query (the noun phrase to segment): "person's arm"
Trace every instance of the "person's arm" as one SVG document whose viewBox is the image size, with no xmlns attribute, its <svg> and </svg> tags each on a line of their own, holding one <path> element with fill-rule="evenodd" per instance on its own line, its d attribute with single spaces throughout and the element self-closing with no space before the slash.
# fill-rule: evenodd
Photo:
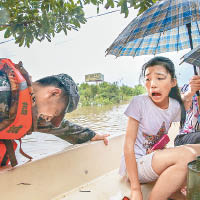
<svg viewBox="0 0 200 200">
<path fill-rule="evenodd" d="M 196 92 L 200 90 L 200 76 L 196 75 L 194 75 L 191 79 L 189 83 L 189 87 L 190 86 L 188 90 L 184 92 L 181 93 L 182 101 L 183 99 L 184 105 L 186 110 L 189 110 L 192 105 L 192 98 L 195 94 Z"/>
<path fill-rule="evenodd" d="M 124 153 L 127 171 L 131 186 L 131 200 L 136 200 L 134 199 L 141 200 L 142 200 L 142 196 L 141 187 L 139 182 L 138 177 L 137 165 L 134 150 L 134 146 L 137 135 L 138 130 L 138 126 L 139 122 L 136 120 L 130 117 L 129 117 L 128 121 L 128 125 L 127 127 L 125 140 L 124 149 Z"/>
<path fill-rule="evenodd" d="M 184 93 L 181 93 L 181 97 L 183 102 L 184 102 L 184 106 L 186 111 L 189 110 L 192 105 L 192 97 L 193 97 L 195 93 L 193 94 L 191 91 L 191 90 L 188 91 Z"/>
<path fill-rule="evenodd" d="M 81 126 L 70 122 L 64 119 L 61 123 L 61 124 L 58 128 L 54 128 L 48 132 L 70 143 L 75 144 L 80 144 L 89 141 L 89 140 L 93 141 L 100 140 L 104 140 L 104 144 L 108 144 L 107 136 L 109 136 L 109 134 L 98 134 L 96 133 L 92 130 L 88 128 L 85 128 Z"/>
</svg>

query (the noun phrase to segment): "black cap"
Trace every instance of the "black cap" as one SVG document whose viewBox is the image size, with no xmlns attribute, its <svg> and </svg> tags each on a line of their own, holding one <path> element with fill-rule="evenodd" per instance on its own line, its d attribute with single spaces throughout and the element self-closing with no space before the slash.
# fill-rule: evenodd
<svg viewBox="0 0 200 200">
<path fill-rule="evenodd" d="M 54 77 L 60 81 L 64 87 L 68 95 L 68 105 L 65 111 L 65 113 L 69 113 L 76 109 L 79 101 L 80 97 L 78 93 L 78 89 L 76 84 L 71 77 L 72 76 L 70 76 L 66 74 L 62 73 L 63 74 L 53 75 L 53 77 Z"/>
</svg>

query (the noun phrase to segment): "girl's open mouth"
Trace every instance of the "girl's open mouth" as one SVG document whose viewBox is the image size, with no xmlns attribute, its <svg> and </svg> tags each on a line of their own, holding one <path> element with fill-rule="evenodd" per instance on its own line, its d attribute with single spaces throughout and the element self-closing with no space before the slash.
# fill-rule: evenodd
<svg viewBox="0 0 200 200">
<path fill-rule="evenodd" d="M 153 96 L 162 96 L 160 95 L 162 94 L 158 93 L 153 92 L 152 95 Z"/>
</svg>

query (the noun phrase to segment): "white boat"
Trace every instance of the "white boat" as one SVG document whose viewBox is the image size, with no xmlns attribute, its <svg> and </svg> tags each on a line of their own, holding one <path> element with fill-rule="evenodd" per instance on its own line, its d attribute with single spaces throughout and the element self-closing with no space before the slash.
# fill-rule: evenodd
<svg viewBox="0 0 200 200">
<path fill-rule="evenodd" d="M 3 200 L 121 200 L 125 196 L 129 196 L 130 190 L 129 182 L 125 178 L 121 178 L 118 174 L 118 169 L 123 147 L 124 135 L 119 135 L 111 138 L 108 146 L 105 146 L 102 141 L 85 143 L 81 145 L 72 145 L 62 152 L 18 166 L 12 169 L 2 169 L 0 172 L 0 199 Z M 154 183 L 150 184 L 143 184 L 142 188 L 144 200 L 146 200 L 149 193 Z M 178 126 L 174 126 L 172 132 L 174 133 Z M 176 200 L 180 199 L 176 193 Z M 172 137 L 175 135 L 171 133 Z"/>
</svg>

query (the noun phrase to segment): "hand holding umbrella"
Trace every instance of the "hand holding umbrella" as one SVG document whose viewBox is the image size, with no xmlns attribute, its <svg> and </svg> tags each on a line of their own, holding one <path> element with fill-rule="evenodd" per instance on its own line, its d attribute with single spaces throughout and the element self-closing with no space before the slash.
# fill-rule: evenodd
<svg viewBox="0 0 200 200">
<path fill-rule="evenodd" d="M 186 54 L 181 58 L 183 59 L 182 62 L 179 64 L 182 64 L 184 62 L 191 64 L 194 66 L 195 66 L 199 69 L 197 70 L 200 71 L 200 46 L 197 47 Z M 192 79 L 191 79 L 189 84 L 190 84 L 191 95 L 192 97 L 195 93 L 195 91 L 199 97 L 200 84 L 200 76 L 196 76 L 198 75 L 194 76 L 193 75 Z M 200 96 L 199 98 L 198 96 L 198 102 L 200 106 Z"/>
</svg>

